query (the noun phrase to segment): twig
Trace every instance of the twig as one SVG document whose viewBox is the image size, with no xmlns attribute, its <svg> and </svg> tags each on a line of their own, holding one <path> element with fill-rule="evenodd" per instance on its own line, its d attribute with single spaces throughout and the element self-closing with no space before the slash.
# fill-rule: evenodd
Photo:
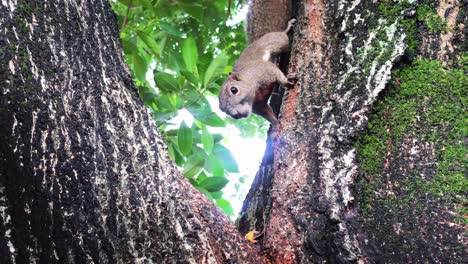
<svg viewBox="0 0 468 264">
<path fill-rule="evenodd" d="M 226 23 L 229 18 L 231 13 L 231 10 L 232 0 L 229 0 L 228 3 L 228 8 L 226 14 L 226 21 L 225 21 Z"/>
<path fill-rule="evenodd" d="M 203 95 L 205 93 L 206 89 L 205 89 L 200 93 L 198 93 L 198 95 L 196 99 L 188 104 L 189 105 L 184 106 L 184 108 L 188 108 L 190 107 L 200 100 L 200 99 Z"/>
<path fill-rule="evenodd" d="M 119 33 L 122 33 L 125 27 L 126 27 L 127 19 L 129 14 L 130 8 L 130 6 L 128 6 L 127 9 L 126 14 L 123 20 L 121 28 Z"/>
</svg>

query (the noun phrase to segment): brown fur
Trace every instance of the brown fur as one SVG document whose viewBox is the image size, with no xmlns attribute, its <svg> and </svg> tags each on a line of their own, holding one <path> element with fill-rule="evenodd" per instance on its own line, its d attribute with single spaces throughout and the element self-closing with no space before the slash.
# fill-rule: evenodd
<svg viewBox="0 0 468 264">
<path fill-rule="evenodd" d="M 277 122 L 276 118 L 267 102 L 272 92 L 273 86 L 276 83 L 286 86 L 291 86 L 292 84 L 281 71 L 272 61 L 280 54 L 288 50 L 289 46 L 289 40 L 287 34 L 295 20 L 291 20 L 285 30 L 281 32 L 274 32 L 268 33 L 248 46 L 240 56 L 234 67 L 234 71 L 230 73 L 228 79 L 223 85 L 219 94 L 219 103 L 220 109 L 236 119 L 246 117 L 253 111 L 273 123 Z"/>
</svg>

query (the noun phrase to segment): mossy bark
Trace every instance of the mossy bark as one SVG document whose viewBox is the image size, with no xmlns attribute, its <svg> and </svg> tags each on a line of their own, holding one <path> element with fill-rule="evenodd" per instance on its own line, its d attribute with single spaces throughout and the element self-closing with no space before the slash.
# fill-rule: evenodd
<svg viewBox="0 0 468 264">
<path fill-rule="evenodd" d="M 241 232 L 255 229 L 263 232 L 262 248 L 275 263 L 400 263 L 415 262 L 458 263 L 466 262 L 466 195 L 467 191 L 466 168 L 466 66 L 466 5 L 461 1 L 390 1 L 313 1 L 293 1 L 294 15 L 299 19 L 294 31 L 289 72 L 298 72 L 299 80 L 295 87 L 286 91 L 281 108 L 280 117 L 281 126 L 270 133 L 265 158 L 245 202 L 239 225 Z"/>
</svg>

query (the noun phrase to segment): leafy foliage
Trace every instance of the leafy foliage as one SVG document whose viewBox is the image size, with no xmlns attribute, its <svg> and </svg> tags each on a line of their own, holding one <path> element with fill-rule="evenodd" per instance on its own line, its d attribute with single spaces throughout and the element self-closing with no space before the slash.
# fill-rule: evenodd
<svg viewBox="0 0 468 264">
<path fill-rule="evenodd" d="M 184 174 L 196 188 L 213 200 L 228 214 L 232 215 L 233 211 L 229 202 L 223 199 L 220 190 L 228 183 L 227 172 L 238 172 L 237 164 L 231 152 L 221 144 L 222 135 L 210 133 L 210 127 L 224 127 L 231 122 L 229 118 L 224 119 L 215 113 L 206 98 L 217 94 L 227 72 L 245 46 L 245 32 L 242 23 L 230 26 L 225 23 L 229 0 L 113 0 L 111 2 L 118 19 L 123 47 L 126 60 L 134 74 L 140 95 L 146 105 L 151 108 L 158 128 L 163 132 L 171 158 L 183 169 Z M 252 135 L 264 122 L 254 117 L 250 122 L 239 122 L 239 126 Z M 193 125 L 189 126 L 185 121 L 179 124 L 173 121 L 181 109 L 187 109 L 194 119 Z M 231 13 L 235 13 L 242 7 L 242 0 L 232 2 Z"/>
</svg>

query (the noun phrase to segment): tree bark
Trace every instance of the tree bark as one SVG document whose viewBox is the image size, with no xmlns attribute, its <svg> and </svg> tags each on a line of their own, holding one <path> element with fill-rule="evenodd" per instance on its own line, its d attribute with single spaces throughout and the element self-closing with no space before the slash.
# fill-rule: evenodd
<svg viewBox="0 0 468 264">
<path fill-rule="evenodd" d="M 1 88 L 0 113 L 0 263 L 261 263 L 258 251 L 246 243 L 225 215 L 187 182 L 169 159 L 166 147 L 156 129 L 150 113 L 139 99 L 131 76 L 123 59 L 115 18 L 108 1 L 1 1 L 0 6 L 0 82 Z"/>
<path fill-rule="evenodd" d="M 458 263 L 466 262 L 466 226 L 455 223 L 455 208 L 466 201 L 466 176 L 459 182 L 465 190 L 465 196 L 454 202 L 444 197 L 433 195 L 418 185 L 421 181 L 426 186 L 434 181 L 440 164 L 431 140 L 418 134 L 421 130 L 415 125 L 402 143 L 386 142 L 379 142 L 382 146 L 395 144 L 394 149 L 383 148 L 390 152 L 375 151 L 376 156 L 365 156 L 368 160 L 361 160 L 361 151 L 356 144 L 364 137 L 370 113 L 375 121 L 387 117 L 373 111 L 374 102 L 387 98 L 391 101 L 393 92 L 381 95 L 383 90 L 398 86 L 398 79 L 388 88 L 392 70 L 412 67 L 412 62 L 423 58 L 441 60 L 440 71 L 445 72 L 456 66 L 466 49 L 466 4 L 461 1 L 332 1 L 310 0 L 306 1 L 293 1 L 293 14 L 298 20 L 295 29 L 289 72 L 297 72 L 299 79 L 295 87 L 286 91 L 280 111 L 281 128 L 270 131 L 264 159 L 244 204 L 239 223 L 240 231 L 258 230 L 265 234 L 260 244 L 273 263 L 409 263 L 413 262 Z M 456 164 L 452 169 L 466 175 L 466 134 L 460 138 L 440 138 L 446 143 L 465 142 L 461 164 Z M 437 17 L 424 13 L 423 6 L 434 8 L 439 16 L 445 19 L 448 30 L 437 29 Z M 378 168 L 373 175 L 368 175 L 362 164 L 376 159 Z M 449 84 L 459 85 L 467 81 L 462 69 L 456 69 L 458 79 Z M 462 97 L 454 97 L 452 101 L 465 111 Z M 421 100 L 439 100 L 435 97 L 421 96 Z M 433 80 L 426 80 L 428 86 L 439 80 L 434 75 Z M 404 188 L 410 183 L 415 187 L 411 192 Z M 390 112 L 406 111 L 395 106 Z M 394 186 L 395 192 L 388 192 L 388 185 Z M 420 75 L 431 74 L 421 70 Z M 447 129 L 446 125 L 434 129 Z M 422 106 L 414 112 L 424 110 Z M 422 117 L 415 114 L 414 119 Z"/>
<path fill-rule="evenodd" d="M 466 2 L 448 0 L 430 1 L 292 1 L 292 14 L 299 20 L 295 26 L 289 71 L 298 73 L 299 81 L 284 95 L 280 118 L 281 126 L 271 132 L 262 165 L 246 200 L 239 225 L 242 234 L 254 229 L 262 232 L 261 251 L 245 242 L 225 216 L 186 181 L 168 158 L 166 147 L 156 130 L 149 112 L 138 98 L 131 76 L 123 60 L 115 19 L 107 1 L 78 2 L 64 1 L 2 1 L 0 5 L 0 204 L 0 263 L 272 263 L 396 263 L 417 262 L 466 263 L 466 226 L 454 220 L 467 197 L 459 194 L 466 189 L 466 132 L 450 133 L 467 119 L 463 115 L 466 93 L 445 95 L 452 105 L 447 112 L 460 114 L 450 119 L 439 116 L 437 101 L 441 96 L 432 87 L 439 82 L 456 91 L 467 81 L 462 67 L 466 50 Z M 407 111 L 401 91 L 410 84 L 415 85 L 422 82 L 428 94 L 410 94 L 419 100 L 410 111 L 413 116 L 395 114 Z M 442 171 L 445 176 L 462 172 L 461 186 L 457 190 L 441 189 L 435 184 Z M 425 4 L 445 18 L 448 30 L 433 15 L 421 16 Z M 381 137 L 374 148 L 367 141 Z M 260 22 L 265 13 L 252 12 Z M 401 128 L 394 119 L 411 124 Z M 395 77 L 389 85 L 392 69 Z"/>
</svg>

